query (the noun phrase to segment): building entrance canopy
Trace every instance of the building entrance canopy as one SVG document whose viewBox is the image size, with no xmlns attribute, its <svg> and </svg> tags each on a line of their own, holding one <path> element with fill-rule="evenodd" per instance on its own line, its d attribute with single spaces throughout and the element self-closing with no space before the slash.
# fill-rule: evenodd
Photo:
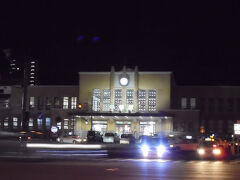
<svg viewBox="0 0 240 180">
<path fill-rule="evenodd" d="M 107 132 L 112 132 L 116 133 L 120 136 L 122 134 L 133 134 L 137 137 L 143 135 L 151 135 L 158 134 L 156 135 L 165 134 L 169 134 L 172 130 L 172 118 L 174 117 L 165 115 L 163 116 L 159 116 L 159 114 L 127 114 L 129 113 L 123 114 L 125 113 L 118 114 L 108 113 L 110 114 L 102 113 L 94 113 L 92 114 L 81 114 L 74 116 L 77 120 L 78 125 L 75 127 L 77 127 L 77 131 L 86 130 L 90 130 L 92 125 L 92 129 L 96 131 L 100 131 L 103 134 Z"/>
</svg>

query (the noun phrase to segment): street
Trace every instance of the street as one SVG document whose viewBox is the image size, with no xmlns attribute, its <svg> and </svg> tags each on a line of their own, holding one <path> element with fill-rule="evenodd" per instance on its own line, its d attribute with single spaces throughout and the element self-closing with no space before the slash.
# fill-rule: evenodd
<svg viewBox="0 0 240 180">
<path fill-rule="evenodd" d="M 0 162 L 1 174 L 1 180 L 20 179 L 28 180 L 59 179 L 57 180 L 65 179 L 69 179 L 73 180 L 78 179 L 125 179 L 168 179 L 166 180 L 187 179 L 211 180 L 228 179 L 239 179 L 240 174 L 239 169 L 240 161 L 187 161 L 157 160 L 131 159 L 90 159 L 92 160 L 66 161 L 57 161 L 35 162 L 16 162 L 14 161 Z"/>
</svg>

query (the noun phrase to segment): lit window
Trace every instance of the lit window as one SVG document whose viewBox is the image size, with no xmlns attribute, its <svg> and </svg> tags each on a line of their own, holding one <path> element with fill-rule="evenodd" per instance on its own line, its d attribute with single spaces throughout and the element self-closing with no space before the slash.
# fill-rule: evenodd
<svg viewBox="0 0 240 180">
<path fill-rule="evenodd" d="M 146 90 L 138 90 L 138 109 L 141 113 L 142 112 L 146 111 Z"/>
<path fill-rule="evenodd" d="M 31 65 L 31 68 L 35 68 L 35 65 Z"/>
<path fill-rule="evenodd" d="M 34 108 L 35 106 L 35 101 L 34 103 L 35 99 L 34 97 L 30 97 L 30 108 Z"/>
<path fill-rule="evenodd" d="M 127 89 L 126 93 L 127 107 L 128 111 L 131 111 L 129 112 L 133 111 L 134 105 L 134 90 L 132 89 Z"/>
<path fill-rule="evenodd" d="M 68 125 L 69 121 L 68 119 L 64 119 L 64 129 L 68 129 Z"/>
<path fill-rule="evenodd" d="M 191 109 L 195 109 L 196 107 L 196 98 L 190 98 L 190 105 Z"/>
<path fill-rule="evenodd" d="M 121 89 L 117 89 L 115 90 L 115 94 L 114 107 L 115 111 L 119 111 L 119 106 L 122 105 L 122 90 Z"/>
<path fill-rule="evenodd" d="M 13 128 L 17 128 L 18 126 L 18 118 L 17 117 L 13 117 Z"/>
<path fill-rule="evenodd" d="M 47 117 L 46 118 L 46 128 L 50 128 L 51 124 L 51 118 Z"/>
<path fill-rule="evenodd" d="M 93 91 L 92 108 L 93 111 L 100 111 L 100 105 L 101 97 L 101 93 L 100 89 L 94 89 Z"/>
<path fill-rule="evenodd" d="M 0 109 L 4 108 L 8 108 L 9 106 L 9 99 L 8 99 L 2 98 L 4 99 L 0 99 Z"/>
<path fill-rule="evenodd" d="M 32 128 L 33 126 L 33 118 L 29 118 L 29 120 L 28 124 L 29 128 Z"/>
<path fill-rule="evenodd" d="M 38 128 L 41 129 L 42 127 L 42 119 L 38 118 L 37 121 Z"/>
<path fill-rule="evenodd" d="M 6 117 L 4 119 L 4 128 L 8 128 L 9 124 L 9 119 L 10 118 Z"/>
<path fill-rule="evenodd" d="M 188 98 L 185 97 L 181 98 L 181 107 L 182 109 L 186 109 L 187 107 L 187 99 Z"/>
<path fill-rule="evenodd" d="M 58 128 L 61 129 L 61 122 L 58 122 L 57 125 Z"/>
<path fill-rule="evenodd" d="M 68 102 L 69 98 L 67 97 L 63 97 L 63 109 L 68 109 Z"/>
<path fill-rule="evenodd" d="M 110 89 L 104 89 L 103 92 L 103 111 L 110 111 L 110 96 L 111 92 L 110 94 Z"/>
<path fill-rule="evenodd" d="M 156 111 L 156 90 L 149 90 L 148 93 L 148 108 L 150 112 L 152 112 Z"/>
<path fill-rule="evenodd" d="M 77 105 L 77 97 L 71 97 L 71 109 L 76 109 Z"/>
</svg>

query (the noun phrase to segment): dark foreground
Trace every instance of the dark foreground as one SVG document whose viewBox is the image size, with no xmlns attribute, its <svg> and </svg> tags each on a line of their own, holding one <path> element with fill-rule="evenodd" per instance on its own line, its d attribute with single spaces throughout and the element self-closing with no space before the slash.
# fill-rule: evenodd
<svg viewBox="0 0 240 180">
<path fill-rule="evenodd" d="M 102 179 L 106 180 L 107 179 L 143 179 L 147 180 L 152 179 L 165 179 L 170 180 L 185 179 L 213 180 L 228 179 L 235 180 L 239 179 L 240 173 L 239 169 L 240 165 L 240 162 L 236 161 L 190 161 L 154 160 L 132 159 L 111 159 L 108 158 L 104 159 L 97 159 L 73 161 L 63 161 L 25 162 L 5 161 L 0 162 L 1 174 L 1 180 L 6 180 L 15 179 L 22 180 L 20 179 L 29 180 L 51 180 L 55 179 L 60 180 L 67 180 L 69 179 L 74 180 Z"/>
</svg>

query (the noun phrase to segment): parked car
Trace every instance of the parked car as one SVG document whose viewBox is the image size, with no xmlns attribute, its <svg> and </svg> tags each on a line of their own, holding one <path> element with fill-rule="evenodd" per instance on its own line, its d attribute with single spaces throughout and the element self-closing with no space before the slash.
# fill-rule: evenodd
<svg viewBox="0 0 240 180">
<path fill-rule="evenodd" d="M 119 143 L 120 141 L 120 139 L 117 135 L 117 133 L 105 133 L 104 137 L 103 138 L 103 142 L 106 143 Z"/>
<path fill-rule="evenodd" d="M 123 134 L 121 135 L 120 144 L 132 144 L 136 143 L 136 140 L 134 136 L 132 135 L 134 134 Z"/>
<path fill-rule="evenodd" d="M 62 143 L 73 143 L 74 144 L 86 142 L 86 139 L 82 139 L 78 136 L 60 136 L 57 138 L 57 142 Z"/>
<path fill-rule="evenodd" d="M 101 132 L 95 131 L 88 131 L 87 136 L 87 142 L 101 142 L 99 143 L 103 142 L 103 138 L 101 134 L 99 133 Z"/>
</svg>

